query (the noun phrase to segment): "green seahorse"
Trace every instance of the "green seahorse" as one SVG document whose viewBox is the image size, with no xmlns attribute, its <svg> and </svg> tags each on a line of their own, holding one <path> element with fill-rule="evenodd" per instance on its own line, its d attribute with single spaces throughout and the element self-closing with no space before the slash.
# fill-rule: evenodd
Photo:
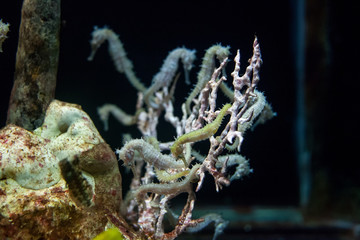
<svg viewBox="0 0 360 240">
<path fill-rule="evenodd" d="M 170 148 L 171 151 L 174 156 L 177 157 L 182 154 L 183 149 L 181 145 L 187 143 L 192 142 L 196 142 L 204 140 L 209 138 L 214 135 L 217 131 L 221 124 L 222 120 L 226 114 L 228 109 L 231 107 L 231 104 L 225 104 L 218 115 L 214 121 L 208 124 L 202 128 L 185 134 L 176 139 L 176 140 Z"/>
</svg>

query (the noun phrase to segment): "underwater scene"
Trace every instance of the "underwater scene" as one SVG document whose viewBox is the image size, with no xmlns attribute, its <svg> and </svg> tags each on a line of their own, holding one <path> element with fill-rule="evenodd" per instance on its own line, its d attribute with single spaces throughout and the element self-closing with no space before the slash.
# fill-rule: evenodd
<svg viewBox="0 0 360 240">
<path fill-rule="evenodd" d="M 355 10 L 344 3 L 325 1 L 172 1 L 90 1 L 24 0 L 1 2 L 0 10 L 0 240 L 15 239 L 84 239 L 95 240 L 238 239 L 250 240 L 307 239 L 360 239 L 360 184 L 357 165 L 358 124 L 354 122 L 360 110 L 354 105 L 359 75 L 356 69 L 356 30 L 348 24 L 355 21 Z"/>
</svg>

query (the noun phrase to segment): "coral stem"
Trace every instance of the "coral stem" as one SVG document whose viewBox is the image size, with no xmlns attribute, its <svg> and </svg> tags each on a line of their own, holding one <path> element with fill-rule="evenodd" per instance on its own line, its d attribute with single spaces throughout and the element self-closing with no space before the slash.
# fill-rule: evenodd
<svg viewBox="0 0 360 240">
<path fill-rule="evenodd" d="M 25 0 L 22 7 L 22 13 L 17 54 L 16 58 L 15 77 L 13 88 L 11 94 L 7 119 L 7 124 L 15 124 L 28 130 L 33 130 L 41 125 L 43 121 L 47 107 L 54 98 L 58 66 L 59 46 L 60 14 L 60 0 Z"/>
</svg>

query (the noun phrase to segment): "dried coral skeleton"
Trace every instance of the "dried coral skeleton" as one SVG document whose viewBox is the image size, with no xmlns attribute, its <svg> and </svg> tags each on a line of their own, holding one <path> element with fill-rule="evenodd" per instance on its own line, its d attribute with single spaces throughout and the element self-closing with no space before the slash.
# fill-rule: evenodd
<svg viewBox="0 0 360 240">
<path fill-rule="evenodd" d="M 211 222 L 215 222 L 215 230 L 214 239 L 221 233 L 228 223 L 216 214 L 193 220 L 192 215 L 195 199 L 192 183 L 197 183 L 196 192 L 200 190 L 207 171 L 214 179 L 217 192 L 224 186 L 228 186 L 232 180 L 240 178 L 251 171 L 247 160 L 239 154 L 245 131 L 259 123 L 263 123 L 274 115 L 263 94 L 255 88 L 260 79 L 259 74 L 260 66 L 262 62 L 258 41 L 256 37 L 253 44 L 253 55 L 244 74 L 240 76 L 240 54 L 238 50 L 235 59 L 235 68 L 231 74 L 233 89 L 226 85 L 227 78 L 222 74 L 228 61 L 229 49 L 218 45 L 212 47 L 207 50 L 198 77 L 198 82 L 193 91 L 181 107 L 183 113 L 182 117 L 175 116 L 172 98 L 175 89 L 176 79 L 175 74 L 178 69 L 178 60 L 182 61 L 185 71 L 189 71 L 195 58 L 194 51 L 181 48 L 173 50 L 166 59 L 158 74 L 154 77 L 152 85 L 147 88 L 138 80 L 133 71 L 133 66 L 128 58 L 118 37 L 113 31 L 107 28 L 96 28 L 92 34 L 91 46 L 93 50 L 89 59 L 92 60 L 97 49 L 107 39 L 109 43 L 109 51 L 117 70 L 125 74 L 134 87 L 139 91 L 136 115 L 132 116 L 126 113 L 113 104 L 107 104 L 100 108 L 98 112 L 106 127 L 109 115 L 114 114 L 119 121 L 126 125 L 136 124 L 144 138 L 129 140 L 117 153 L 120 159 L 133 171 L 134 176 L 128 193 L 121 207 L 122 213 L 130 224 L 139 232 L 151 239 L 173 239 L 186 230 L 191 231 L 199 230 Z M 165 141 L 157 139 L 157 129 L 159 118 L 164 111 L 164 118 L 176 129 L 177 141 Z M 176 215 L 168 208 L 169 201 L 185 191 L 189 195 L 180 217 Z M 207 155 L 202 157 L 196 150 L 196 141 L 209 139 L 210 145 Z M 163 222 L 167 213 L 169 220 L 176 219 L 172 231 L 165 233 Z M 230 104 L 222 108 L 223 103 L 217 102 L 219 87 L 229 99 Z M 220 65 L 216 68 L 215 56 L 220 61 Z M 231 167 L 236 169 L 231 175 L 228 170 Z M 230 149 L 235 149 L 236 153 L 229 154 Z M 231 116 L 222 120 L 226 114 Z M 222 127 L 218 130 L 221 123 Z"/>
</svg>

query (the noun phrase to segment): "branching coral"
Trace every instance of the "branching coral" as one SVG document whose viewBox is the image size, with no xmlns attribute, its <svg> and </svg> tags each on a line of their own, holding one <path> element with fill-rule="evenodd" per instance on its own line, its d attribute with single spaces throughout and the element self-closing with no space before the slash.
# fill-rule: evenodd
<svg viewBox="0 0 360 240">
<path fill-rule="evenodd" d="M 253 54 L 244 74 L 240 76 L 240 54 L 238 50 L 235 59 L 235 68 L 231 74 L 233 88 L 226 85 L 225 67 L 228 61 L 229 48 L 218 45 L 212 47 L 207 50 L 198 77 L 198 81 L 194 89 L 181 107 L 182 117 L 175 116 L 172 98 L 174 93 L 179 59 L 183 63 L 185 71 L 189 71 L 195 58 L 194 51 L 183 48 L 176 49 L 170 53 L 157 75 L 153 78 L 152 85 L 147 88 L 135 76 L 131 62 L 128 58 L 117 35 L 107 28 L 101 29 L 95 28 L 91 42 L 93 52 L 89 58 L 92 59 L 95 51 L 105 40 L 109 40 L 109 52 L 117 69 L 125 74 L 134 87 L 139 91 L 136 114 L 133 116 L 125 113 L 114 105 L 107 104 L 99 109 L 99 113 L 106 126 L 108 118 L 110 113 L 115 114 L 119 121 L 127 125 L 136 123 L 143 136 L 142 139 L 129 140 L 117 153 L 126 166 L 131 168 L 134 174 L 130 188 L 121 207 L 122 213 L 127 220 L 137 231 L 151 239 L 173 239 L 186 230 L 191 231 L 199 230 L 211 222 L 215 222 L 216 228 L 214 238 L 221 233 L 228 222 L 217 215 L 212 214 L 196 220 L 191 219 L 195 198 L 192 184 L 197 183 L 196 191 L 200 191 L 207 171 L 214 179 L 217 191 L 252 171 L 247 160 L 238 153 L 242 144 L 245 132 L 251 127 L 264 122 L 274 116 L 271 107 L 266 101 L 264 94 L 256 89 L 260 77 L 259 73 L 261 64 L 260 46 L 256 37 L 253 44 Z M 175 141 L 157 139 L 158 123 L 164 111 L 164 120 L 168 122 L 175 128 L 177 137 Z M 183 192 L 188 193 L 188 199 L 180 216 L 176 216 L 168 207 L 169 201 Z M 202 156 L 196 149 L 198 141 L 209 139 L 210 146 L 206 156 Z M 172 232 L 165 233 L 163 223 L 165 214 L 170 223 L 175 219 Z M 218 93 L 220 89 L 231 103 L 225 104 L 218 102 Z M 216 67 L 215 56 L 219 59 L 220 65 Z M 235 167 L 235 171 L 228 170 Z M 229 151 L 238 151 L 230 154 Z"/>
</svg>

